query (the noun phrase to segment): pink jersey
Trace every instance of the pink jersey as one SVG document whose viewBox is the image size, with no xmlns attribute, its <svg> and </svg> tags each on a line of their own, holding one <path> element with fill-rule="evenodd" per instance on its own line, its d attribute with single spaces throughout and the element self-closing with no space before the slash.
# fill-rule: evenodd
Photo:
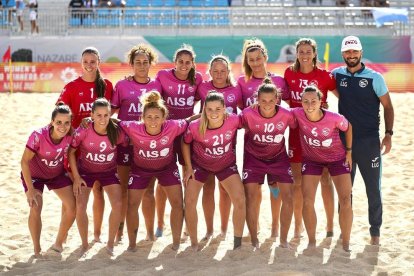
<svg viewBox="0 0 414 276">
<path fill-rule="evenodd" d="M 203 106 L 206 98 L 209 92 L 209 91 L 214 90 L 223 94 L 225 102 L 226 108 L 228 114 L 233 114 L 231 113 L 237 114 L 237 107 L 241 108 L 242 106 L 242 96 L 241 91 L 239 86 L 228 86 L 224 88 L 215 88 L 211 80 L 207 82 L 204 82 L 199 85 L 198 90 L 198 94 L 201 100 L 201 106 Z"/>
<path fill-rule="evenodd" d="M 293 114 L 288 110 L 278 105 L 278 111 L 272 118 L 265 118 L 260 113 L 259 108 L 252 109 L 250 107 L 243 110 L 242 114 L 240 115 L 242 120 L 243 126 L 246 130 L 244 147 L 245 151 L 259 159 L 266 160 L 272 159 L 282 152 L 286 152 L 284 134 L 287 127 L 291 128 L 295 127 L 295 122 Z"/>
<path fill-rule="evenodd" d="M 95 130 L 92 123 L 90 123 L 88 128 L 79 128 L 75 131 L 73 140 L 71 144 L 71 147 L 79 150 L 80 152 L 77 160 L 78 168 L 81 172 L 90 173 L 106 172 L 116 170 L 117 162 L 117 147 L 111 145 L 110 141 L 107 135 L 98 134 Z M 128 140 L 124 132 L 120 129 L 116 145 L 121 144 L 124 146 L 128 146 Z"/>
<path fill-rule="evenodd" d="M 218 172 L 229 166 L 233 165 L 236 161 L 235 148 L 234 150 L 235 137 L 237 134 L 237 129 L 241 127 L 240 118 L 236 115 L 231 113 L 220 128 L 214 129 L 207 129 L 204 136 L 201 135 L 199 131 L 200 119 L 191 122 L 184 136 L 184 142 L 188 144 L 192 143 L 192 160 L 205 170 L 213 172 Z"/>
<path fill-rule="evenodd" d="M 308 120 L 303 109 L 304 108 L 294 108 L 292 111 L 298 123 L 303 157 L 308 160 L 316 162 L 324 163 L 338 161 L 344 159 L 346 154 L 345 148 L 340 139 L 339 131 L 347 131 L 349 123 L 345 117 L 337 113 L 325 110 L 323 110 L 324 114 L 321 120 L 314 122 Z"/>
<path fill-rule="evenodd" d="M 194 112 L 194 108 L 195 100 L 199 97 L 196 93 L 199 85 L 202 81 L 202 76 L 198 71 L 196 74 L 196 81 L 195 85 L 190 85 L 190 82 L 187 80 L 179 80 L 174 74 L 174 69 L 165 70 L 158 71 L 158 73 L 155 79 L 161 83 L 162 89 L 161 93 L 164 100 L 169 111 L 169 119 L 184 119 L 190 117 Z"/>
<path fill-rule="evenodd" d="M 66 84 L 62 92 L 61 93 L 57 102 L 63 102 L 71 108 L 73 115 L 72 125 L 75 129 L 79 126 L 83 118 L 90 116 L 92 107 L 92 103 L 96 100 L 95 82 L 88 82 L 84 81 L 80 76 L 78 78 Z M 111 100 L 113 89 L 112 83 L 108 80 L 105 79 L 106 87 L 104 97 L 109 101 Z"/>
<path fill-rule="evenodd" d="M 244 74 L 238 78 L 238 84 L 240 87 L 242 93 L 243 105 L 243 109 L 257 102 L 257 90 L 259 86 L 263 83 L 264 78 L 258 78 L 252 77 L 250 80 L 246 82 Z M 285 80 L 284 81 L 283 77 L 275 74 L 268 73 L 268 77 L 270 77 L 274 85 L 279 89 L 282 94 L 282 100 L 289 100 L 289 95 Z"/>
<path fill-rule="evenodd" d="M 60 143 L 56 144 L 53 142 L 50 136 L 50 126 L 46 126 L 33 132 L 30 136 L 26 145 L 28 149 L 35 153 L 35 156 L 30 161 L 29 165 L 32 178 L 51 179 L 58 176 L 64 172 L 64 159 L 67 154 L 69 146 L 72 140 L 72 136 L 65 136 Z"/>
<path fill-rule="evenodd" d="M 325 70 L 318 68 L 315 69 L 311 72 L 306 74 L 299 72 L 294 72 L 289 66 L 285 71 L 284 76 L 289 90 L 290 96 L 290 107 L 301 107 L 301 94 L 306 86 L 312 85 L 317 87 L 323 94 L 322 102 L 325 103 L 327 102 L 327 95 L 328 91 L 333 91 L 336 87 L 336 82 L 332 74 Z"/>
<path fill-rule="evenodd" d="M 140 83 L 133 80 L 126 80 L 120 80 L 115 86 L 114 94 L 112 95 L 111 106 L 116 109 L 120 108 L 119 109 L 118 114 L 118 118 L 123 121 L 126 120 L 141 120 L 142 108 L 139 98 L 145 93 L 150 91 L 155 90 L 161 93 L 161 85 L 158 81 L 150 80 L 146 83 Z"/>
<path fill-rule="evenodd" d="M 133 145 L 134 155 L 134 162 L 137 167 L 147 170 L 156 171 L 161 170 L 177 160 L 173 148 L 175 138 L 180 135 L 186 130 L 188 123 L 184 120 L 168 120 L 163 124 L 161 132 L 157 135 L 151 135 L 147 133 L 144 123 L 135 121 L 124 121 L 119 123 L 121 127 L 130 138 Z"/>
</svg>

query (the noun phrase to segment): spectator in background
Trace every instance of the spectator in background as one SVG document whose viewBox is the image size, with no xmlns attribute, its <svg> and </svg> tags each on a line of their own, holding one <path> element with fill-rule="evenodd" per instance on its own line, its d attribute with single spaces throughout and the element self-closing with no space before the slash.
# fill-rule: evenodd
<svg viewBox="0 0 414 276">
<path fill-rule="evenodd" d="M 22 20 L 23 11 L 25 7 L 24 1 L 22 0 L 16 0 L 16 12 L 17 18 L 19 25 L 19 31 L 23 31 L 23 18 Z"/>
<path fill-rule="evenodd" d="M 81 0 L 71 0 L 69 4 L 69 6 L 72 18 L 80 18 L 80 25 L 82 25 L 84 16 L 82 9 L 84 8 L 84 2 Z"/>
<path fill-rule="evenodd" d="M 390 7 L 389 1 L 387 0 L 374 0 L 374 7 Z"/>
<path fill-rule="evenodd" d="M 40 33 L 39 32 L 39 29 L 37 24 L 38 10 L 38 4 L 37 0 L 30 0 L 29 3 L 30 12 L 29 17 L 30 15 L 31 29 L 31 34 L 37 33 L 36 34 Z"/>
</svg>

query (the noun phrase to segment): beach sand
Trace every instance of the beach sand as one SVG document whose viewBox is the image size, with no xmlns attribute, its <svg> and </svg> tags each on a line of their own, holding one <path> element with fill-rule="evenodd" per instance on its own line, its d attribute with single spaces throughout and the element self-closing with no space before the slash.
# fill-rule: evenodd
<svg viewBox="0 0 414 276">
<path fill-rule="evenodd" d="M 2 92 L 0 96 L 0 111 L 2 122 L 0 129 L 0 181 L 2 190 L 0 194 L 0 271 L 6 275 L 81 275 L 85 274 L 100 275 L 158 274 L 179 275 L 333 275 L 414 275 L 414 191 L 413 187 L 414 171 L 413 161 L 414 93 L 391 94 L 395 110 L 395 121 L 392 152 L 384 157 L 382 187 L 384 210 L 381 243 L 381 247 L 369 245 L 369 232 L 367 199 L 363 182 L 359 173 L 354 184 L 353 194 L 354 221 L 351 238 L 351 254 L 344 252 L 338 239 L 340 233 L 337 214 L 335 214 L 335 234 L 333 238 L 325 239 L 325 217 L 321 196 L 318 190 L 316 208 L 318 217 L 317 240 L 317 249 L 313 252 L 304 251 L 307 244 L 306 232 L 301 240 L 293 240 L 293 226 L 289 234 L 292 250 L 278 248 L 279 240 L 270 239 L 271 217 L 268 188 L 264 185 L 260 219 L 260 235 L 261 247 L 255 252 L 249 241 L 247 226 L 244 232 L 243 246 L 240 250 L 232 251 L 232 224 L 230 220 L 227 239 L 213 238 L 201 251 L 196 253 L 191 250 L 189 240 L 181 244 L 178 254 L 169 248 L 172 242 L 167 208 L 165 235 L 154 242 L 145 241 L 145 227 L 142 219 L 138 235 L 138 250 L 134 253 L 127 252 L 127 237 L 125 233 L 124 243 L 115 247 L 115 256 L 111 257 L 106 254 L 105 243 L 95 243 L 90 251 L 83 257 L 79 257 L 80 240 L 76 225 L 71 228 L 62 255 L 49 249 L 54 242 L 60 220 L 60 202 L 54 193 L 45 189 L 43 210 L 42 214 L 43 224 L 41 239 L 42 248 L 45 253 L 43 259 L 34 259 L 32 243 L 27 225 L 27 221 L 29 209 L 20 180 L 20 159 L 30 132 L 47 124 L 58 94 L 18 93 L 11 95 Z M 205 234 L 205 226 L 201 206 L 199 206 L 199 238 Z M 216 193 L 215 236 L 219 234 L 218 194 Z M 106 241 L 109 204 L 106 206 L 102 238 Z M 90 218 L 89 239 L 92 240 L 92 222 Z M 331 99 L 331 106 L 335 109 L 335 99 Z M 90 205 L 88 211 L 91 215 Z M 239 135 L 239 141 L 243 138 Z"/>
</svg>

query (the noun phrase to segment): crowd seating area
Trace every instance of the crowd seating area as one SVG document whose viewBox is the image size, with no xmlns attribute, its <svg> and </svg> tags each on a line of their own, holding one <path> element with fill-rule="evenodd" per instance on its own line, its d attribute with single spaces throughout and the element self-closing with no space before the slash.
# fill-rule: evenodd
<svg viewBox="0 0 414 276">
<path fill-rule="evenodd" d="M 189 31 L 195 28 L 214 29 L 214 33 L 222 30 L 224 35 L 243 34 L 243 28 L 253 31 L 263 32 L 270 35 L 291 30 L 305 28 L 331 28 L 339 30 L 346 28 L 358 28 L 363 32 L 367 30 L 360 27 L 372 29 L 374 33 L 378 33 L 370 9 L 378 2 L 389 4 L 393 7 L 408 7 L 410 21 L 414 22 L 414 9 L 410 7 L 411 0 L 230 0 L 113 0 L 111 7 L 102 7 L 100 0 L 88 0 L 86 4 L 83 0 L 71 0 L 71 4 L 75 1 L 81 1 L 83 6 L 74 8 L 68 7 L 68 0 L 52 0 L 48 2 L 40 2 L 39 7 L 39 25 L 42 33 L 49 35 L 60 35 L 81 34 L 89 29 L 91 33 L 105 30 L 107 34 L 111 29 L 121 34 L 133 33 L 137 28 L 144 28 L 151 31 L 141 33 L 146 34 L 154 34 L 167 35 L 171 33 L 159 33 L 159 26 L 176 30 L 189 30 L 186 34 L 200 34 Z M 0 8 L 0 34 L 19 35 L 16 27 L 15 0 L 2 0 L 3 8 Z M 407 35 L 414 31 L 410 26 L 388 26 L 387 34 Z M 346 1 L 347 8 L 337 7 L 338 3 Z M 24 17 L 28 17 L 28 12 L 26 8 Z M 175 34 L 185 34 L 180 31 Z M 108 4 L 108 0 L 103 1 Z"/>
</svg>

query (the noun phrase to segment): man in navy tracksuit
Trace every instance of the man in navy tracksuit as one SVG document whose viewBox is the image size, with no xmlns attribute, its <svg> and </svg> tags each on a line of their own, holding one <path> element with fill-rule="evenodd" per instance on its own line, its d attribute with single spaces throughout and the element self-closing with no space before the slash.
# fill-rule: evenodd
<svg viewBox="0 0 414 276">
<path fill-rule="evenodd" d="M 392 143 L 391 140 L 393 133 L 394 112 L 390 96 L 386 85 L 383 76 L 379 73 L 367 67 L 361 62 L 362 54 L 362 46 L 358 37 L 353 36 L 349 36 L 343 39 L 341 48 L 342 56 L 347 66 L 335 68 L 332 72 L 336 78 L 339 113 L 343 114 L 353 126 L 353 143 L 352 152 L 353 165 L 351 175 L 354 182 L 357 167 L 358 167 L 364 181 L 368 198 L 370 231 L 372 245 L 379 245 L 380 229 L 382 222 L 381 175 L 381 151 L 385 154 L 391 150 Z M 380 143 L 379 133 L 380 115 L 380 103 L 384 110 L 385 132 L 384 137 Z"/>
</svg>

